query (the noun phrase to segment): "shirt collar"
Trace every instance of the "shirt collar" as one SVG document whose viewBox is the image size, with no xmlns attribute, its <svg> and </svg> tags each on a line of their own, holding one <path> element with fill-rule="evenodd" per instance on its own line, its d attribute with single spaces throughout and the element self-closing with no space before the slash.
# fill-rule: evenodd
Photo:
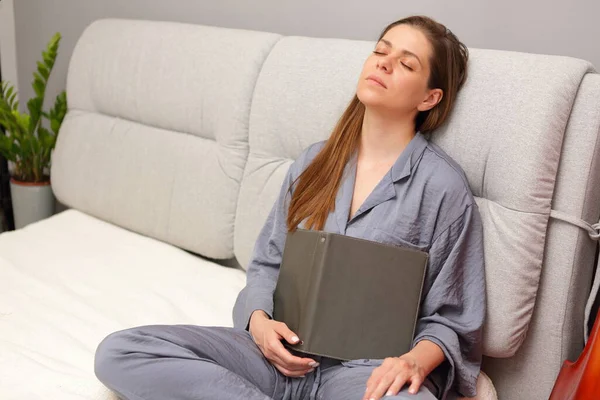
<svg viewBox="0 0 600 400">
<path fill-rule="evenodd" d="M 411 175 L 414 166 L 420 158 L 428 144 L 427 139 L 423 136 L 421 132 L 417 132 L 413 138 L 399 156 L 391 168 L 391 178 L 394 183 L 402 179 Z"/>
</svg>

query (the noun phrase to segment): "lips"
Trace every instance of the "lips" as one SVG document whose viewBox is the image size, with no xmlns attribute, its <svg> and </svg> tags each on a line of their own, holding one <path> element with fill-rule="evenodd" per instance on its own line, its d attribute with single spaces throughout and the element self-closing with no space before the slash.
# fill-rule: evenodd
<svg viewBox="0 0 600 400">
<path fill-rule="evenodd" d="M 388 88 L 387 87 L 383 81 L 382 79 L 375 75 L 370 75 L 365 79 L 367 80 L 371 80 L 375 82 L 384 88 Z"/>
</svg>

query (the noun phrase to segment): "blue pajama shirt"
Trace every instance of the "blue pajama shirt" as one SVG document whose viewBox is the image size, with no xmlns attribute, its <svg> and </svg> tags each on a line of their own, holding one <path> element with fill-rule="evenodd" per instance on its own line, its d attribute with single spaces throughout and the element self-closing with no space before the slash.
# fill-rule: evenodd
<svg viewBox="0 0 600 400">
<path fill-rule="evenodd" d="M 356 171 L 356 153 L 347 163 L 335 203 L 335 210 L 328 215 L 324 231 L 418 249 L 429 253 L 429 260 L 422 298 L 420 313 L 413 345 L 425 339 L 435 343 L 441 347 L 447 359 L 429 376 L 441 389 L 441 399 L 458 395 L 474 396 L 482 357 L 482 331 L 486 305 L 482 222 L 477 205 L 470 190 L 466 177 L 460 166 L 437 146 L 426 139 L 421 133 L 417 133 L 393 165 L 353 216 L 349 218 Z M 250 316 L 254 310 L 262 310 L 272 317 L 273 310 L 273 296 L 287 233 L 286 219 L 290 198 L 289 187 L 324 146 L 324 141 L 309 146 L 290 166 L 278 197 L 258 237 L 247 273 L 247 285 L 239 294 L 233 311 L 234 327 L 247 330 Z M 384 360 L 352 360 L 342 363 L 347 366 L 359 365 L 379 365 Z"/>
</svg>

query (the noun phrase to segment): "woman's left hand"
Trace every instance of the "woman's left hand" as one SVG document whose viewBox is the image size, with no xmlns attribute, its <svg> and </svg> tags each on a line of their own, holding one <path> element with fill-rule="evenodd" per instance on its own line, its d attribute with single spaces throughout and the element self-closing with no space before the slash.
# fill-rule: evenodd
<svg viewBox="0 0 600 400">
<path fill-rule="evenodd" d="M 398 394 L 404 385 L 410 382 L 409 393 L 413 394 L 417 393 L 426 376 L 424 368 L 420 366 L 417 359 L 409 352 L 399 357 L 386 358 L 381 366 L 375 369 L 367 382 L 367 389 L 365 393 L 364 400 L 378 400 L 385 396 L 393 396 Z"/>
</svg>

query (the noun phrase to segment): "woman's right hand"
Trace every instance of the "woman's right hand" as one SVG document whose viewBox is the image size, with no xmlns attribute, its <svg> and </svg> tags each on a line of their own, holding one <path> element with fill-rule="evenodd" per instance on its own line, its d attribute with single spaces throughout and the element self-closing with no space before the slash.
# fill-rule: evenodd
<svg viewBox="0 0 600 400">
<path fill-rule="evenodd" d="M 271 320 L 265 312 L 261 310 L 256 310 L 251 317 L 249 327 L 249 332 L 265 357 L 283 374 L 290 377 L 302 377 L 307 373 L 312 372 L 319 364 L 315 361 L 309 358 L 298 357 L 291 354 L 283 345 L 281 341 L 284 340 L 291 344 L 295 344 L 299 342 L 297 335 L 289 329 L 285 323 Z"/>
</svg>

